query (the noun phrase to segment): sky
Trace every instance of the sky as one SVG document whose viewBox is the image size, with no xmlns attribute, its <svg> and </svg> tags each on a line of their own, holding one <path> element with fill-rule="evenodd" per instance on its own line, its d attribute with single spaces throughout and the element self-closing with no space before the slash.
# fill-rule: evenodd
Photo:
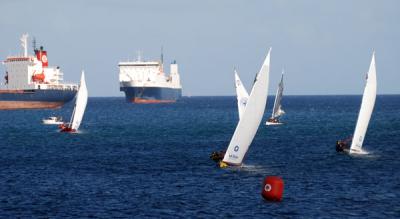
<svg viewBox="0 0 400 219">
<path fill-rule="evenodd" d="M 118 71 L 118 61 L 135 60 L 139 50 L 145 60 L 159 60 L 161 47 L 164 51 L 165 69 L 169 72 L 169 63 L 176 59 L 179 66 L 184 95 L 197 96 L 235 96 L 233 71 L 236 67 L 246 88 L 250 90 L 255 75 L 259 70 L 269 48 L 272 46 L 269 94 L 274 94 L 283 68 L 285 72 L 285 95 L 362 94 L 365 82 L 365 75 L 368 70 L 373 50 L 376 51 L 378 94 L 400 94 L 399 72 L 400 54 L 400 1 L 392 0 L 328 0 L 324 1 L 304 0 L 293 1 L 287 0 L 206 0 L 197 1 L 177 0 L 162 1 L 150 0 L 115 0 L 111 1 L 93 0 L 80 1 L 74 0 L 47 1 L 39 0 L 1 0 L 0 5 L 0 59 L 4 61 L 8 55 L 22 54 L 19 39 L 23 32 L 35 37 L 38 45 L 43 45 L 48 52 L 49 65 L 60 66 L 64 73 L 64 82 L 79 82 L 81 69 L 85 70 L 86 78 L 90 96 L 124 96 L 119 90 Z M 0 66 L 0 75 L 4 75 L 5 67 Z"/>
</svg>

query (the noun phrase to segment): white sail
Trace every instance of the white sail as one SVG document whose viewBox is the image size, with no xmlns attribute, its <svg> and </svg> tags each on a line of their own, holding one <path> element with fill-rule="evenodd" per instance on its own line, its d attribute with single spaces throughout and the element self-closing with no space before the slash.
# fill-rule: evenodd
<svg viewBox="0 0 400 219">
<path fill-rule="evenodd" d="M 252 90 L 249 97 L 244 111 L 240 119 L 230 142 L 227 150 L 224 156 L 223 162 L 232 165 L 241 165 L 244 157 L 257 131 L 262 119 L 266 105 L 268 90 L 269 77 L 270 61 L 270 49 L 268 54 L 262 66 L 260 72 L 256 76 L 253 86 Z"/>
<path fill-rule="evenodd" d="M 279 117 L 285 113 L 282 109 L 281 106 L 281 101 L 283 93 L 284 86 L 283 85 L 283 76 L 284 74 L 282 70 L 282 74 L 280 82 L 278 86 L 274 103 L 273 111 L 272 114 L 272 118 L 275 118 Z"/>
<path fill-rule="evenodd" d="M 85 78 L 83 70 L 82 72 L 81 79 L 79 89 L 77 94 L 76 99 L 74 110 L 71 118 L 70 127 L 71 129 L 76 131 L 78 130 L 82 120 L 85 110 L 87 104 L 88 96 L 88 91 L 86 85 Z"/>
<path fill-rule="evenodd" d="M 366 84 L 364 91 L 360 110 L 359 114 L 350 149 L 350 153 L 354 153 L 361 152 L 362 145 L 364 140 L 365 136 L 375 103 L 377 87 L 376 73 L 375 60 L 375 54 L 374 52 L 372 58 L 367 76 Z"/>
<path fill-rule="evenodd" d="M 235 71 L 235 85 L 237 96 L 238 111 L 239 115 L 239 119 L 240 119 L 243 113 L 247 103 L 249 97 L 248 93 L 243 85 L 237 72 L 235 68 L 234 73 Z"/>
</svg>

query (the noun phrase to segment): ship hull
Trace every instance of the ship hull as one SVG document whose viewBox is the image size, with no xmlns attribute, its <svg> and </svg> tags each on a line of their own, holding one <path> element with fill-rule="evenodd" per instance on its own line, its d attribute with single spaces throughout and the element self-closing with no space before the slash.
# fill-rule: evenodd
<svg viewBox="0 0 400 219">
<path fill-rule="evenodd" d="M 0 90 L 0 110 L 30 109 L 48 109 L 59 108 L 65 104 L 73 99 L 76 94 L 76 90 L 41 90 L 37 89 L 35 90 Z"/>
<path fill-rule="evenodd" d="M 180 88 L 176 88 L 156 87 L 121 87 L 120 90 L 124 92 L 126 97 L 127 102 L 138 103 L 172 103 L 181 98 L 182 94 L 182 89 Z"/>
</svg>

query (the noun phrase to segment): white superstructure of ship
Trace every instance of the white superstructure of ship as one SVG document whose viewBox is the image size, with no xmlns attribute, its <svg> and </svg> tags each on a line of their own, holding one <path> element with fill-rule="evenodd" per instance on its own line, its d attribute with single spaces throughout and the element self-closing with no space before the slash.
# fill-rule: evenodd
<svg viewBox="0 0 400 219">
<path fill-rule="evenodd" d="M 147 103 L 170 102 L 174 102 L 181 97 L 182 87 L 180 81 L 180 76 L 178 70 L 178 65 L 175 61 L 170 64 L 170 74 L 166 76 L 163 66 L 163 56 L 161 56 L 161 61 L 142 61 L 139 55 L 138 60 L 134 61 L 119 62 L 119 72 L 120 90 L 125 92 L 127 101 L 137 103 Z"/>
<path fill-rule="evenodd" d="M 29 55 L 27 43 L 29 35 L 25 34 L 21 38 L 21 45 L 23 49 L 23 55 L 13 56 L 9 56 L 3 62 L 6 69 L 4 79 L 0 86 L 0 109 L 5 109 L 52 108 L 59 107 L 74 98 L 78 87 L 76 84 L 66 84 L 62 83 L 63 79 L 63 73 L 58 66 L 48 66 L 47 52 L 41 47 L 38 49 L 34 48 L 35 55 Z"/>
</svg>

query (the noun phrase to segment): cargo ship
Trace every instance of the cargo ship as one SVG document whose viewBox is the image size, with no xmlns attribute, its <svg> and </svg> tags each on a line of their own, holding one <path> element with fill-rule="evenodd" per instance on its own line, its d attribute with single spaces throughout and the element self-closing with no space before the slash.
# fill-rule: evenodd
<svg viewBox="0 0 400 219">
<path fill-rule="evenodd" d="M 3 82 L 0 85 L 0 110 L 29 109 L 41 109 L 58 108 L 70 101 L 75 97 L 79 86 L 75 84 L 66 84 L 62 83 L 63 79 L 63 74 L 59 66 L 53 67 L 49 66 L 47 55 L 47 52 L 42 46 L 37 50 L 35 40 L 33 39 L 34 55 L 28 55 L 28 48 L 27 44 L 28 40 L 28 34 L 24 34 L 21 38 L 21 45 L 23 49 L 23 55 L 11 56 L 7 57 L 3 62 L 5 69 L 5 74 Z"/>
<path fill-rule="evenodd" d="M 142 61 L 139 54 L 137 61 L 119 62 L 119 73 L 120 91 L 124 91 L 127 102 L 138 103 L 167 103 L 176 102 L 182 95 L 182 88 L 178 71 L 178 64 L 174 60 L 170 66 L 170 74 L 168 75 L 164 74 L 163 61 L 163 56 L 161 53 L 161 61 Z"/>
</svg>

